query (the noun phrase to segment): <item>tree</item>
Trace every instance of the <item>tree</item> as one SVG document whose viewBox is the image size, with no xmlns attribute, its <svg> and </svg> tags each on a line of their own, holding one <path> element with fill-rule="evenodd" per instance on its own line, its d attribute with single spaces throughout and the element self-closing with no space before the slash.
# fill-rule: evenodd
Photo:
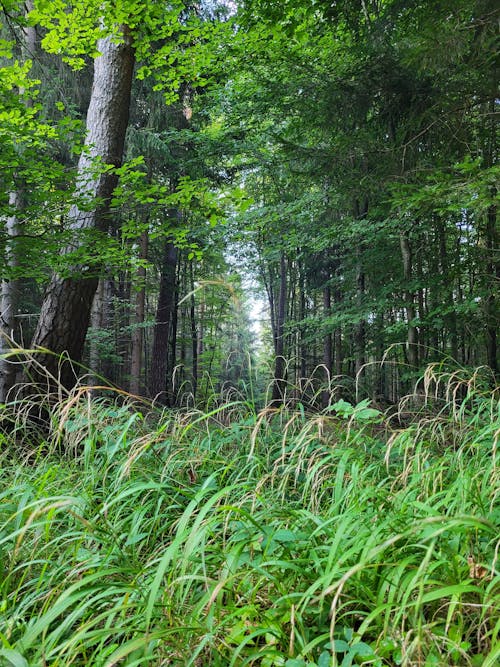
<svg viewBox="0 0 500 667">
<path fill-rule="evenodd" d="M 87 134 L 83 151 L 78 166 L 77 191 L 79 202 L 73 205 L 69 213 L 69 226 L 76 236 L 83 230 L 97 230 L 103 232 L 107 230 L 110 201 L 117 179 L 114 169 L 121 164 L 127 124 L 134 59 L 134 53 L 130 31 L 126 26 L 121 26 L 119 39 L 114 35 L 100 39 L 96 45 L 99 53 L 94 62 L 94 80 L 87 118 Z M 70 361 L 61 364 L 60 354 L 67 354 L 70 360 L 78 361 L 82 358 L 83 347 L 90 319 L 91 306 L 97 286 L 100 267 L 89 263 L 85 266 L 74 267 L 75 277 L 53 276 L 46 292 L 32 346 L 50 351 L 39 356 L 38 361 L 66 387 L 73 386 L 75 379 L 74 371 Z M 34 366 L 27 368 L 27 376 L 33 379 Z M 66 252 L 71 253 L 76 248 L 69 246 Z"/>
</svg>

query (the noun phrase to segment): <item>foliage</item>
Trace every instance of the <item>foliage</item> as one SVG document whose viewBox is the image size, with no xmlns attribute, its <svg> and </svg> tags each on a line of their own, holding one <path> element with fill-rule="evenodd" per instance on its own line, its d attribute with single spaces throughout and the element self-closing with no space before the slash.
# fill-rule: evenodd
<svg viewBox="0 0 500 667">
<path fill-rule="evenodd" d="M 35 447 L 22 422 L 2 437 L 2 500 L 0 506 L 1 655 L 7 665 L 114 665 L 124 660 L 131 665 L 254 665 L 296 667 L 361 664 L 494 665 L 498 656 L 498 484 L 496 464 L 499 420 L 498 402 L 475 386 L 430 372 L 427 385 L 443 383 L 451 402 L 433 405 L 432 392 L 418 421 L 393 430 L 387 417 L 365 405 L 334 404 L 331 410 L 316 416 L 282 410 L 256 413 L 247 402 L 222 403 L 208 412 L 149 412 L 147 406 L 89 398 L 88 388 L 80 387 L 51 410 L 52 435 Z M 1 415 L 9 418 L 11 406 L 6 405 Z"/>
</svg>

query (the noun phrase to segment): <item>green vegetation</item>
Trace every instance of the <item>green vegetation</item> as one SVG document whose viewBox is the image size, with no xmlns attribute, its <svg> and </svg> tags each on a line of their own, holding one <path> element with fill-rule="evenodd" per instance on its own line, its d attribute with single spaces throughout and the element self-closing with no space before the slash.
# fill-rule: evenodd
<svg viewBox="0 0 500 667">
<path fill-rule="evenodd" d="M 1 0 L 0 15 L 0 667 L 226 666 L 285 667 L 494 667 L 500 663 L 499 528 L 499 249 L 498 1 L 477 0 Z"/>
<path fill-rule="evenodd" d="M 362 403 L 356 406 L 340 400 L 317 415 L 307 415 L 303 408 L 255 411 L 249 402 L 230 401 L 206 412 L 167 411 L 161 414 L 117 396 L 115 401 L 90 397 L 88 387 L 79 387 L 50 411 L 52 431 L 40 444 L 19 417 L 14 429 L 3 435 L 0 494 L 0 661 L 9 666 L 216 665 L 305 666 L 356 665 L 494 666 L 500 654 L 498 611 L 498 441 L 500 421 L 498 402 L 482 389 L 478 375 L 466 383 L 457 376 L 436 378 L 429 370 L 426 395 L 411 396 L 392 417 Z M 12 406 L 4 406 L 2 414 L 6 419 Z"/>
</svg>

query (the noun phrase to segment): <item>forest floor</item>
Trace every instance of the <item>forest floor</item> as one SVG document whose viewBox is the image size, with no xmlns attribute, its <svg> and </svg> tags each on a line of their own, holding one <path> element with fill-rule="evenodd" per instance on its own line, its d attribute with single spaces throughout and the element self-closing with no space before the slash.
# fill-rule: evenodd
<svg viewBox="0 0 500 667">
<path fill-rule="evenodd" d="M 498 450 L 500 407 L 491 394 L 469 391 L 461 402 L 444 399 L 438 411 L 425 408 L 404 427 L 367 405 L 351 406 L 344 401 L 320 414 L 307 415 L 303 409 L 254 410 L 248 402 L 233 402 L 205 411 L 149 413 L 81 391 L 52 409 L 52 433 L 35 447 L 35 437 L 21 421 L 2 436 L 0 486 L 0 663 L 12 667 L 147 665 L 259 665 L 263 667 L 325 667 L 333 665 L 495 666 L 500 657 Z"/>
</svg>

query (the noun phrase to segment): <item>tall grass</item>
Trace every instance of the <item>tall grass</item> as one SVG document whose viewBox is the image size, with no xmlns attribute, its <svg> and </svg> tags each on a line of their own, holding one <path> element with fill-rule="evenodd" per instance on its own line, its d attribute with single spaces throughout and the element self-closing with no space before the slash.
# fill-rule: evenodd
<svg viewBox="0 0 500 667">
<path fill-rule="evenodd" d="M 22 424 L 2 436 L 0 499 L 0 664 L 15 666 L 211 665 L 279 667 L 351 665 L 495 666 L 500 658 L 498 553 L 499 495 L 497 452 L 500 423 L 498 401 L 471 385 L 458 402 L 458 392 L 402 428 L 365 403 L 354 407 L 339 401 L 319 415 L 309 416 L 302 410 L 269 410 L 256 415 L 247 403 L 234 401 L 206 412 L 151 414 L 132 406 L 91 398 L 83 388 L 51 408 L 52 433 L 36 446 L 21 442 Z"/>
</svg>

